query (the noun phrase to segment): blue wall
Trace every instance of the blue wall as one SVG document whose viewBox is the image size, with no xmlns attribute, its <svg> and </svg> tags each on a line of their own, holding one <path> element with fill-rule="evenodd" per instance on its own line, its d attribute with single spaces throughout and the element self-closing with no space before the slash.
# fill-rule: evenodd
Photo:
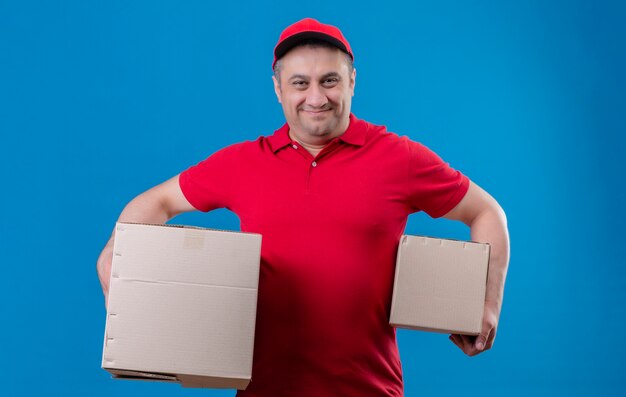
<svg viewBox="0 0 626 397">
<path fill-rule="evenodd" d="M 174 175 L 228 144 L 270 133 L 285 121 L 270 84 L 272 49 L 283 27 L 307 15 L 340 26 L 356 52 L 357 84 L 353 107 L 354 114 L 424 143 L 489 191 L 507 211 L 512 243 L 512 257 L 498 337 L 493 350 L 471 359 L 463 355 L 444 335 L 398 331 L 408 395 L 623 395 L 626 391 L 623 332 L 626 327 L 625 215 L 624 166 L 626 119 L 626 27 L 626 2 L 574 1 L 370 2 L 366 1 L 272 2 L 83 1 L 45 2 L 0 0 L 0 173 L 2 214 L 0 246 L 3 282 L 1 293 L 3 355 L 0 365 L 1 395 L 191 395 L 230 396 L 233 392 L 185 390 L 175 385 L 114 381 L 100 367 L 105 311 L 95 268 L 96 259 L 124 205 L 136 195 Z M 468 239 L 466 227 L 419 214 L 410 218 L 407 233 Z M 209 214 L 184 214 L 174 222 L 221 228 L 238 228 L 237 218 L 224 210 Z"/>
</svg>

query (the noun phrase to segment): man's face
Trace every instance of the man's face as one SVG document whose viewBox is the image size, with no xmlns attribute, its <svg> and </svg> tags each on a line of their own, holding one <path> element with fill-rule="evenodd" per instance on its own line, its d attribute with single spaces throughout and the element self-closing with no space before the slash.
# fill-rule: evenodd
<svg viewBox="0 0 626 397">
<path fill-rule="evenodd" d="M 293 49 L 280 59 L 280 83 L 274 78 L 274 84 L 277 97 L 282 106 L 291 134 L 297 139 L 317 143 L 324 143 L 333 138 L 342 134 L 348 126 L 351 103 L 351 99 L 354 93 L 355 79 L 355 69 L 350 73 L 345 54 L 338 49 L 322 47 L 301 46 Z"/>
</svg>

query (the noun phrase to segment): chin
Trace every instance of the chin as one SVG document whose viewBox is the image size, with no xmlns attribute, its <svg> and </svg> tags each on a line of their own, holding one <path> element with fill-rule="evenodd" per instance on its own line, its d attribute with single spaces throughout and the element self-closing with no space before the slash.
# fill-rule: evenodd
<svg viewBox="0 0 626 397">
<path fill-rule="evenodd" d="M 327 130 L 311 129 L 305 129 L 303 130 L 307 135 L 315 137 L 321 137 L 325 136 L 329 134 L 329 131 Z"/>
<path fill-rule="evenodd" d="M 305 127 L 304 129 L 309 135 L 321 137 L 322 136 L 326 136 L 331 134 L 333 130 L 331 127 L 327 126 L 317 126 L 315 127 Z"/>
<path fill-rule="evenodd" d="M 316 122 L 312 122 L 308 121 L 301 124 L 302 130 L 312 135 L 321 136 L 329 134 L 333 132 L 337 127 L 338 123 L 330 123 L 326 120 L 324 121 L 320 121 Z"/>
</svg>

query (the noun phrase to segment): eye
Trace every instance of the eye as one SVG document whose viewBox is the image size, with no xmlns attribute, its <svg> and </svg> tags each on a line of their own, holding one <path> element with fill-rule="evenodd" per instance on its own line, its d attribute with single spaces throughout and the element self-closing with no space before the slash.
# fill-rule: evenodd
<svg viewBox="0 0 626 397">
<path fill-rule="evenodd" d="M 293 80 L 291 84 L 296 88 L 301 89 L 306 87 L 307 86 L 307 82 L 303 80 Z"/>
<path fill-rule="evenodd" d="M 335 77 L 330 77 L 328 78 L 323 80 L 322 83 L 325 87 L 332 87 L 336 85 L 338 83 L 339 79 Z"/>
</svg>

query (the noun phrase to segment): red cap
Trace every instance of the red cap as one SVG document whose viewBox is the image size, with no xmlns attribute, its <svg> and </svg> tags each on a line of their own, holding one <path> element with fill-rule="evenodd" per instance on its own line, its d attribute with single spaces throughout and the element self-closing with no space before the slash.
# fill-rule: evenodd
<svg viewBox="0 0 626 397">
<path fill-rule="evenodd" d="M 274 69 L 275 62 L 279 59 L 300 42 L 307 39 L 317 39 L 325 41 L 338 48 L 349 55 L 354 61 L 354 56 L 348 42 L 345 38 L 340 30 L 336 27 L 331 25 L 323 24 L 316 20 L 311 18 L 305 18 L 289 26 L 282 32 L 274 50 L 274 60 L 272 66 Z"/>
</svg>

